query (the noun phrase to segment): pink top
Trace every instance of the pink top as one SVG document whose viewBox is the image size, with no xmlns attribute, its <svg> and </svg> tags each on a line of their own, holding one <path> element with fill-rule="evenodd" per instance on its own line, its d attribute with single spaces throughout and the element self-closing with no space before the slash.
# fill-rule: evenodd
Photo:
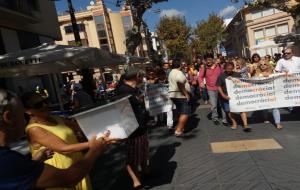
<svg viewBox="0 0 300 190">
<path fill-rule="evenodd" d="M 218 87 L 216 86 L 216 82 L 220 74 L 223 73 L 223 69 L 218 65 L 213 69 L 209 67 L 206 67 L 206 75 L 205 79 L 206 83 L 206 86 L 208 90 L 218 90 Z M 199 84 L 203 83 L 204 79 L 204 67 L 202 67 L 199 74 L 198 79 Z"/>
</svg>

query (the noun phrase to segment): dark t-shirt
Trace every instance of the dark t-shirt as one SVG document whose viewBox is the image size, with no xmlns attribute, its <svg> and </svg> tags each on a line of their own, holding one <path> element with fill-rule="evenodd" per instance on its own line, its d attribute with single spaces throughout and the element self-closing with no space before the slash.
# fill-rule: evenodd
<svg viewBox="0 0 300 190">
<path fill-rule="evenodd" d="M 17 152 L 13 151 L 6 147 L 0 147 L 0 190 L 28 190 L 42 173 L 45 165 L 41 162 L 31 160 L 30 157 L 27 157 Z"/>
<path fill-rule="evenodd" d="M 144 102 L 139 99 L 139 89 L 137 88 L 133 88 L 130 86 L 125 84 L 121 84 L 117 89 L 117 93 L 120 95 L 131 95 L 131 97 L 129 99 L 131 105 L 134 113 L 138 122 L 139 126 L 136 131 L 135 131 L 131 134 L 129 138 L 134 138 L 143 135 L 147 132 L 146 123 L 146 117 L 147 115 L 145 107 Z"/>
<path fill-rule="evenodd" d="M 218 78 L 216 82 L 216 86 L 221 87 L 224 93 L 224 94 L 228 95 L 226 84 L 226 78 L 229 77 L 237 78 L 241 78 L 241 74 L 236 72 L 232 72 L 234 73 L 231 75 L 229 75 L 225 72 L 221 74 Z"/>
<path fill-rule="evenodd" d="M 78 101 L 79 103 L 79 105 L 80 107 L 84 107 L 89 106 L 93 104 L 93 101 L 90 95 L 83 91 L 79 91 L 75 93 L 73 97 L 74 102 L 75 101 Z"/>
</svg>

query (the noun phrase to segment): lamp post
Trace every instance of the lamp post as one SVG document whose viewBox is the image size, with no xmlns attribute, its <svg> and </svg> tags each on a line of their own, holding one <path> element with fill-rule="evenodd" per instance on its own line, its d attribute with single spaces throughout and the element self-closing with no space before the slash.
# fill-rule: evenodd
<svg viewBox="0 0 300 190">
<path fill-rule="evenodd" d="M 68 4 L 68 7 L 71 20 L 72 26 L 75 42 L 77 46 L 82 46 L 82 42 L 81 41 L 78 27 L 75 15 L 75 12 L 73 7 L 72 2 L 71 0 L 67 0 Z"/>
</svg>

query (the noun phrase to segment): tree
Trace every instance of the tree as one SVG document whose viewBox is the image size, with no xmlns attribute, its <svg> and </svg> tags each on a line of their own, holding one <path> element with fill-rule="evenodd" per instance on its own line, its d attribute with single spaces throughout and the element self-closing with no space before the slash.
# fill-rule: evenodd
<svg viewBox="0 0 300 190">
<path fill-rule="evenodd" d="M 177 16 L 169 17 L 166 16 L 162 17 L 157 25 L 157 29 L 158 37 L 165 42 L 166 46 L 169 51 L 169 56 L 175 58 L 189 58 L 189 39 L 191 35 L 192 28 L 191 27 L 186 21 L 185 17 L 181 16 Z"/>
<path fill-rule="evenodd" d="M 147 24 L 144 22 L 143 17 L 144 13 L 149 9 L 151 9 L 153 4 L 160 3 L 160 2 L 169 1 L 167 0 L 124 0 L 125 1 L 125 5 L 130 8 L 132 12 L 133 24 L 134 25 L 132 30 L 128 35 L 127 40 L 126 38 L 127 53 L 131 55 L 134 55 L 136 49 L 141 43 L 142 45 L 142 37 L 141 33 L 147 33 Z M 151 44 L 150 39 L 150 38 L 146 36 L 147 45 L 148 44 Z M 118 0 L 117 1 L 117 6 L 119 6 L 123 0 Z M 152 48 L 149 45 L 148 46 L 148 48 Z"/>
<path fill-rule="evenodd" d="M 210 13 L 208 20 L 206 21 L 202 21 L 198 22 L 194 30 L 194 37 L 192 41 L 192 47 L 195 49 L 196 53 L 204 54 L 208 52 L 214 52 L 214 51 L 217 46 L 224 38 L 224 33 L 223 35 L 224 27 L 224 22 L 222 18 L 221 18 L 217 15 L 213 13 L 211 15 Z"/>
</svg>

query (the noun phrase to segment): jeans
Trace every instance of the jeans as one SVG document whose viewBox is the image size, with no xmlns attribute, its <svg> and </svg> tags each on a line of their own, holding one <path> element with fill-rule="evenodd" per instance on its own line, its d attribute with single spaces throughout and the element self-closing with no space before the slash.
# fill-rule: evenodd
<svg viewBox="0 0 300 190">
<path fill-rule="evenodd" d="M 208 90 L 208 94 L 210 103 L 211 105 L 212 119 L 213 121 L 217 121 L 218 119 L 218 105 L 220 105 L 219 96 L 219 95 L 217 90 Z M 222 117 L 222 122 L 227 123 L 226 114 L 224 111 L 223 106 L 219 106 L 221 107 Z"/>
<path fill-rule="evenodd" d="M 273 110 L 272 111 L 272 113 L 275 124 L 280 124 L 281 122 L 281 118 L 279 109 L 275 108 L 270 110 Z M 266 122 L 268 120 L 267 115 L 268 117 L 268 112 L 269 110 L 263 110 L 264 118 Z"/>
<path fill-rule="evenodd" d="M 204 101 L 208 101 L 208 94 L 206 93 L 208 93 L 206 88 L 201 88 L 200 91 L 202 100 Z"/>
</svg>

